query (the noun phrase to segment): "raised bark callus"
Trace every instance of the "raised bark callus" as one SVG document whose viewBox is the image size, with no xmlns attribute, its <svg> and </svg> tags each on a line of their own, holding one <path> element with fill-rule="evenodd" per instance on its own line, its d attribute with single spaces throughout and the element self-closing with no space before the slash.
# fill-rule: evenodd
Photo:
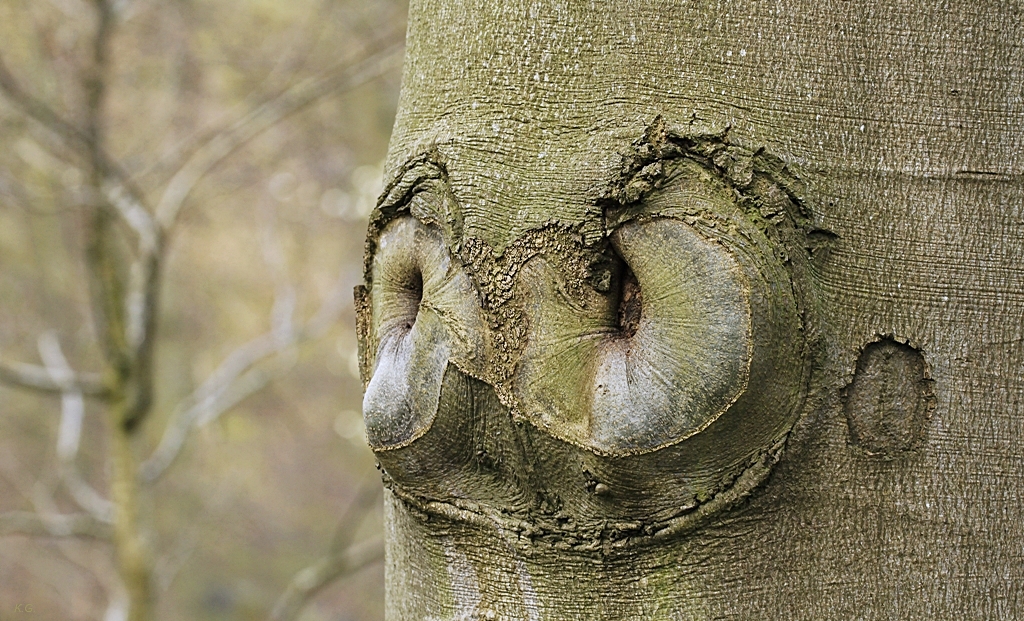
<svg viewBox="0 0 1024 621">
<path fill-rule="evenodd" d="M 683 222 L 660 219 L 648 222 L 628 224 L 614 231 L 611 240 L 626 266 L 612 281 L 626 281 L 625 269 L 635 274 L 635 291 L 595 291 L 586 304 L 574 308 L 573 301 L 557 291 L 558 275 L 540 259 L 526 265 L 522 273 L 529 293 L 528 334 L 515 382 L 528 416 L 556 436 L 608 454 L 646 453 L 689 437 L 711 424 L 746 389 L 750 358 L 750 304 L 747 284 L 738 265 L 723 247 L 703 238 Z M 640 310 L 636 326 L 619 326 L 619 305 L 635 303 Z"/>
<path fill-rule="evenodd" d="M 520 399 L 525 416 L 558 437 L 610 456 L 646 453 L 674 444 L 703 431 L 740 401 L 731 417 L 778 430 L 778 420 L 793 421 L 804 367 L 799 358 L 802 338 L 789 276 L 770 256 L 770 243 L 734 209 L 730 217 L 702 210 L 714 200 L 695 201 L 673 186 L 659 193 L 696 204 L 675 206 L 676 212 L 690 210 L 692 221 L 702 223 L 705 233 L 681 220 L 663 217 L 624 223 L 609 236 L 616 253 L 624 260 L 607 291 L 594 290 L 577 302 L 558 290 L 559 276 L 541 257 L 530 262 L 522 270 L 528 329 L 525 348 L 516 373 L 515 390 Z M 639 312 L 634 325 L 622 325 L 623 304 L 634 304 Z M 746 460 L 757 446 L 740 447 Z M 692 187 L 702 182 L 687 178 L 684 184 Z M 755 382 L 748 392 L 752 363 Z M 728 205 L 728 197 L 717 197 L 720 204 Z M 717 454 L 729 444 L 724 437 Z M 716 219 L 724 230 L 715 234 Z M 766 370 L 774 379 L 765 383 Z M 625 291 L 622 282 L 634 287 Z"/>
<path fill-rule="evenodd" d="M 804 400 L 808 361 L 796 281 L 803 260 L 786 266 L 787 246 L 800 237 L 802 208 L 780 185 L 778 161 L 728 144 L 723 136 L 683 137 L 668 131 L 659 120 L 633 147 L 646 155 L 609 180 L 603 203 L 605 233 L 589 244 L 571 229 L 544 227 L 526 234 L 500 256 L 479 239 L 457 236 L 458 227 L 450 226 L 451 192 L 438 165 L 411 165 L 384 198 L 375 221 L 366 325 L 369 378 L 364 403 L 367 431 L 392 493 L 405 505 L 436 519 L 446 533 L 456 525 L 482 530 L 514 555 L 563 550 L 567 553 L 619 555 L 692 528 L 749 493 L 767 475 Z M 721 163 L 726 155 L 747 172 L 736 180 Z"/>
<path fill-rule="evenodd" d="M 405 445 L 422 435 L 429 427 L 437 411 L 443 375 L 451 358 L 470 366 L 484 354 L 487 329 L 481 321 L 475 293 L 469 279 L 452 261 L 438 231 L 408 216 L 392 221 L 379 237 L 373 264 L 373 337 L 377 347 L 373 373 L 365 392 L 363 410 L 369 443 L 376 449 L 387 449 Z"/>
</svg>

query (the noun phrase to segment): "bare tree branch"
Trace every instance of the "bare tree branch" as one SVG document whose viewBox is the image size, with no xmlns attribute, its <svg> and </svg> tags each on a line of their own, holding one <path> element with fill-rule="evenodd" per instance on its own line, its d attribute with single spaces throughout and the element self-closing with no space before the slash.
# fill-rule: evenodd
<svg viewBox="0 0 1024 621">
<path fill-rule="evenodd" d="M 157 480 L 176 459 L 192 429 L 213 421 L 220 415 L 259 390 L 290 367 L 293 361 L 286 353 L 322 334 L 336 319 L 344 298 L 339 295 L 332 295 L 302 329 L 293 332 L 289 340 L 282 342 L 274 332 L 265 333 L 241 346 L 229 355 L 207 381 L 176 407 L 155 451 L 139 468 L 143 480 L 150 482 Z M 256 368 L 276 356 L 281 363 L 267 368 Z"/>
<path fill-rule="evenodd" d="M 118 188 L 139 205 L 146 205 L 145 194 L 133 184 L 130 177 L 111 157 L 101 150 L 94 149 L 89 135 L 59 115 L 43 101 L 33 96 L 23 89 L 5 63 L 0 57 L 0 93 L 25 114 L 56 135 L 65 146 L 78 153 L 97 166 L 112 188 Z"/>
<path fill-rule="evenodd" d="M 112 524 L 114 520 L 114 510 L 113 503 L 104 497 L 85 481 L 81 477 L 75 464 L 67 464 L 62 467 L 61 478 L 73 500 L 83 509 L 98 520 L 104 523 Z"/>
<path fill-rule="evenodd" d="M 77 151 L 82 152 L 86 148 L 88 139 L 84 133 L 77 127 L 61 117 L 42 101 L 31 95 L 22 88 L 3 60 L 0 58 L 0 91 L 7 99 L 24 113 L 60 137 L 63 142 Z"/>
<path fill-rule="evenodd" d="M 55 547 L 69 564 L 77 568 L 94 581 L 97 587 L 106 594 L 108 605 L 102 621 L 123 621 L 127 618 L 128 596 L 124 585 L 112 564 L 112 559 L 106 551 L 101 551 L 95 547 L 90 548 L 79 545 L 81 539 L 63 538 L 55 541 Z M 79 610 L 69 610 L 69 616 L 74 616 Z M 44 572 L 46 576 L 51 572 Z"/>
<path fill-rule="evenodd" d="M 85 155 L 89 165 L 88 186 L 95 197 L 88 217 L 86 255 L 95 328 L 107 361 L 114 373 L 114 387 L 117 393 L 127 397 L 118 421 L 125 432 L 131 432 L 151 409 L 153 387 L 152 374 L 152 357 L 162 259 L 164 254 L 164 237 L 145 205 L 144 196 L 124 180 L 110 174 L 111 166 L 105 152 L 106 124 L 104 110 L 109 68 L 109 49 L 118 8 L 111 0 L 92 0 L 98 23 L 93 42 L 93 58 L 82 82 L 86 96 L 84 128 L 81 132 Z M 124 268 L 130 260 L 118 241 L 113 221 L 117 215 L 138 235 L 140 257 L 132 266 L 133 275 L 126 275 Z"/>
<path fill-rule="evenodd" d="M 129 348 L 133 369 L 136 388 L 135 400 L 132 409 L 128 412 L 125 423 L 128 427 L 132 427 L 145 417 L 151 406 L 153 386 L 153 359 L 158 321 L 159 304 L 165 252 L 165 235 L 157 229 L 155 247 L 132 264 L 125 299 L 125 340 Z"/>
<path fill-rule="evenodd" d="M 106 197 L 115 207 L 124 220 L 137 235 L 139 239 L 140 253 L 149 254 L 158 251 L 160 239 L 160 232 L 153 218 L 145 206 L 122 185 L 108 181 L 103 184 L 103 192 Z"/>
<path fill-rule="evenodd" d="M 355 497 L 344 511 L 327 554 L 295 574 L 287 587 L 275 604 L 270 615 L 271 621 L 293 621 L 316 594 L 335 581 L 384 558 L 383 538 L 376 538 L 353 545 L 352 540 L 371 508 L 379 498 L 381 486 L 374 476 L 363 483 Z"/>
<path fill-rule="evenodd" d="M 16 475 L 7 468 L 3 468 L 3 476 L 26 498 L 32 503 L 34 511 L 14 511 L 0 514 L 0 536 L 11 535 L 70 537 L 80 537 L 102 539 L 110 539 L 112 535 L 112 526 L 109 521 L 88 513 L 77 513 L 71 514 L 61 513 L 53 500 L 52 495 L 56 481 L 53 476 L 45 476 L 31 484 Z"/>
<path fill-rule="evenodd" d="M 27 187 L 13 177 L 5 170 L 0 170 L 0 196 L 5 197 L 19 209 L 28 213 L 44 216 L 51 216 L 71 212 L 68 207 L 50 200 L 39 200 L 35 194 L 29 191 Z"/>
<path fill-rule="evenodd" d="M 72 387 L 61 394 L 61 415 L 58 429 L 56 451 L 59 464 L 58 471 L 59 477 L 76 503 L 94 518 L 102 523 L 111 524 L 113 520 L 113 504 L 104 498 L 79 475 L 75 461 L 79 449 L 82 424 L 85 412 L 82 394 Z M 71 372 L 70 367 L 64 355 L 55 332 L 49 330 L 38 337 L 38 347 L 40 355 L 46 365 L 46 370 L 55 381 Z M 56 512 L 48 492 L 44 494 L 34 493 L 33 500 L 39 513 Z"/>
<path fill-rule="evenodd" d="M 273 621 L 290 621 L 296 618 L 313 597 L 326 587 L 340 578 L 351 574 L 384 558 L 384 543 L 381 537 L 351 546 L 339 553 L 325 556 L 296 574 L 287 588 L 275 604 L 270 616 Z"/>
<path fill-rule="evenodd" d="M 132 386 L 133 354 L 126 339 L 125 268 L 129 263 L 114 226 L 121 212 L 108 201 L 95 200 L 86 213 L 85 255 L 94 328 L 107 363 L 113 369 L 117 393 L 138 393 L 137 386 Z M 83 72 L 82 85 L 85 97 L 82 152 L 87 161 L 87 186 L 95 199 L 100 199 L 106 181 L 104 152 L 106 141 L 105 103 L 109 70 L 109 47 L 115 23 L 111 0 L 92 0 L 96 21 L 96 29 L 91 41 L 92 61 Z M 126 418 L 119 422 L 126 430 L 134 426 L 135 419 Z M 126 415 L 135 408 L 129 403 Z"/>
<path fill-rule="evenodd" d="M 0 93 L 61 142 L 55 153 L 71 149 L 82 161 L 77 163 L 87 174 L 88 195 L 79 203 L 86 208 L 86 259 L 95 327 L 110 371 L 104 378 L 104 396 L 115 396 L 109 407 L 117 420 L 113 430 L 113 469 L 111 488 L 115 504 L 103 498 L 78 475 L 75 465 L 84 413 L 83 393 L 87 392 L 70 369 L 55 336 L 46 333 L 38 340 L 48 382 L 32 366 L 8 364 L 0 368 L 0 379 L 62 394 L 62 409 L 57 441 L 59 474 L 75 501 L 89 513 L 68 515 L 53 511 L 52 486 L 45 490 L 39 484 L 32 500 L 37 512 L 17 512 L 1 515 L 0 526 L 19 532 L 67 536 L 102 536 L 114 542 L 118 568 L 127 598 L 112 598 L 108 618 L 125 612 L 132 619 L 149 618 L 151 573 L 143 537 L 137 524 L 136 471 L 129 439 L 137 421 L 148 411 L 152 384 L 150 373 L 152 330 L 155 321 L 154 299 L 164 239 L 145 205 L 145 197 L 105 150 L 106 124 L 105 103 L 110 65 L 110 44 L 116 19 L 117 0 L 91 0 L 97 24 L 82 82 L 85 98 L 81 128 L 68 121 L 22 88 L 0 59 Z M 129 255 L 120 243 L 117 219 L 125 221 L 139 239 L 141 310 L 132 317 L 127 302 L 135 301 L 125 285 L 124 270 Z"/>
<path fill-rule="evenodd" d="M 271 334 L 264 334 L 243 345 L 230 354 L 204 383 L 178 405 L 173 412 L 159 444 L 152 455 L 140 466 L 140 473 L 144 481 L 152 482 L 159 478 L 177 457 L 190 431 L 200 420 L 209 421 L 241 400 L 238 396 L 224 398 L 231 388 L 240 383 L 251 389 L 244 391 L 246 396 L 261 388 L 267 382 L 251 367 L 280 352 L 278 340 Z"/>
<path fill-rule="evenodd" d="M 114 22 L 114 6 L 106 2 L 95 2 L 99 27 L 94 38 L 92 63 L 84 81 L 87 102 L 85 128 L 81 129 L 63 118 L 42 101 L 26 92 L 0 58 L 0 92 L 24 113 L 58 136 L 62 143 L 83 157 L 89 170 L 90 203 L 95 207 L 90 219 L 87 259 L 97 330 L 108 358 L 118 370 L 131 366 L 137 371 L 133 406 L 127 414 L 125 424 L 130 426 L 141 419 L 149 404 L 151 389 L 149 378 L 160 264 L 163 248 L 163 235 L 147 209 L 145 195 L 104 149 L 103 104 L 106 91 L 106 72 L 108 68 L 108 47 Z M 118 265 L 122 263 L 111 240 L 108 204 L 138 236 L 140 255 L 137 285 L 126 293 L 118 275 Z M 16 376 L 10 367 L 0 370 L 0 378 L 12 382 Z M 127 299 L 131 308 L 121 309 Z"/>
<path fill-rule="evenodd" d="M 56 450 L 58 458 L 62 463 L 72 462 L 78 452 L 84 415 L 84 401 L 82 393 L 72 385 L 61 393 L 61 415 L 58 429 Z M 46 331 L 37 340 L 39 353 L 51 378 L 57 383 L 61 377 L 73 373 L 62 351 L 58 338 L 53 331 Z"/>
<path fill-rule="evenodd" d="M 78 392 L 86 396 L 102 398 L 109 396 L 109 390 L 103 382 L 101 374 L 91 373 L 66 373 L 53 377 L 45 367 L 26 363 L 0 360 L 0 381 L 10 386 L 51 394 L 62 394 L 66 392 Z"/>
<path fill-rule="evenodd" d="M 156 219 L 165 230 L 171 229 L 182 207 L 196 185 L 208 172 L 246 143 L 284 119 L 296 113 L 327 95 L 354 88 L 370 81 L 399 66 L 404 45 L 395 45 L 354 64 L 349 65 L 320 77 L 303 81 L 257 107 L 205 141 L 170 179 L 156 207 Z"/>
<path fill-rule="evenodd" d="M 112 526 L 99 520 L 87 513 L 65 514 L 42 514 L 30 511 L 14 511 L 0 514 L 0 536 L 18 534 L 32 536 L 74 537 L 84 537 L 108 540 L 112 535 Z"/>
<path fill-rule="evenodd" d="M 298 329 L 293 326 L 294 288 L 283 275 L 284 267 L 278 263 L 283 260 L 265 230 L 263 240 L 264 258 L 275 274 L 276 286 L 271 330 L 247 342 L 229 354 L 203 384 L 176 406 L 155 451 L 140 467 L 140 475 L 145 482 L 156 481 L 176 459 L 192 429 L 208 423 L 269 383 L 272 379 L 291 367 L 295 357 L 288 354 L 305 342 L 321 336 L 335 321 L 349 298 L 345 294 L 346 274 L 340 273 L 335 285 L 316 313 Z M 278 364 L 265 365 L 275 358 Z"/>
<path fill-rule="evenodd" d="M 258 107 L 201 146 L 168 183 L 157 209 L 155 222 L 145 209 L 115 193 L 114 204 L 139 235 L 142 257 L 133 265 L 126 297 L 126 340 L 131 349 L 139 392 L 137 414 L 129 415 L 127 423 L 141 418 L 150 401 L 152 350 L 155 340 L 161 267 L 166 234 L 172 228 L 181 207 L 197 183 L 214 167 L 238 148 L 262 132 L 320 98 L 344 88 L 352 88 L 379 76 L 397 64 L 402 46 L 394 46 L 375 56 L 324 77 L 302 83 Z M 194 403 L 206 411 L 201 413 L 194 407 L 184 409 L 185 417 L 172 425 L 158 449 L 158 455 L 164 456 L 157 462 L 151 460 L 142 466 L 144 479 L 154 480 L 173 460 L 193 423 L 202 424 L 262 387 L 270 379 L 263 374 L 247 372 L 253 364 L 295 345 L 299 341 L 292 325 L 295 302 L 294 288 L 288 283 L 285 287 L 279 280 L 273 313 L 273 333 L 277 346 L 254 357 L 232 374 L 237 378 L 246 372 L 248 380 L 242 390 L 234 390 L 228 399 L 220 399 L 227 391 L 227 385 L 204 395 Z M 273 253 L 264 244 L 264 254 L 274 268 Z M 215 411 L 210 406 L 215 402 L 222 405 Z"/>
</svg>

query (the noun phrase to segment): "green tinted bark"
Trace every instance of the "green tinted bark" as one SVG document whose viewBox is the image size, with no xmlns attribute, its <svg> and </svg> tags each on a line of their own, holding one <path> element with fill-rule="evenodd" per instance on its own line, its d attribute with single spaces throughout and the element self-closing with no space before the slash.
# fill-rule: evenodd
<svg viewBox="0 0 1024 621">
<path fill-rule="evenodd" d="M 426 0 L 412 3 L 403 93 L 387 166 L 392 182 L 371 225 L 369 257 L 393 219 L 416 218 L 444 241 L 450 262 L 472 279 L 478 313 L 443 325 L 486 326 L 487 344 L 478 356 L 449 354 L 444 370 L 431 369 L 437 411 L 414 442 L 376 447 L 388 487 L 388 614 L 390 619 L 1010 618 L 1021 613 L 1019 553 L 1024 417 L 1019 395 L 1024 387 L 1024 190 L 1021 183 L 1024 130 L 1024 14 L 1013 3 L 829 2 L 461 2 Z M 712 422 L 659 428 L 643 423 L 626 448 L 601 439 L 590 381 L 602 376 L 590 336 L 633 338 L 614 309 L 625 309 L 629 265 L 645 293 L 643 265 L 653 260 L 668 283 L 675 273 L 694 273 L 695 247 L 723 248 L 738 287 L 685 284 L 709 309 L 743 309 L 750 328 L 749 378 L 714 392 L 694 412 Z M 733 340 L 707 337 L 685 347 L 672 338 L 667 348 L 698 365 L 724 357 L 709 377 L 743 377 Z M 654 260 L 672 241 L 621 251 L 614 240 L 645 222 L 687 227 L 695 242 Z M 364 374 L 371 378 L 381 357 L 370 311 L 379 300 L 371 294 L 363 318 Z M 669 419 L 684 387 L 667 381 Z M 368 264 L 370 292 L 381 276 Z M 565 358 L 551 357 L 566 338 Z"/>
</svg>

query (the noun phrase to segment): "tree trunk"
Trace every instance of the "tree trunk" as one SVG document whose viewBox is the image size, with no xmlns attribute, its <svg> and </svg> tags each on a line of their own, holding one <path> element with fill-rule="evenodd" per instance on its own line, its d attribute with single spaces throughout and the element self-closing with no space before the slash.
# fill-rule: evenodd
<svg viewBox="0 0 1024 621">
<path fill-rule="evenodd" d="M 389 184 L 370 223 L 365 286 L 358 290 L 368 435 L 387 484 L 387 619 L 1002 619 L 1024 616 L 1024 406 L 1024 45 L 1024 8 L 1013 2 L 830 1 L 719 2 L 652 0 L 618 3 L 413 1 L 403 88 L 388 164 Z"/>
</svg>

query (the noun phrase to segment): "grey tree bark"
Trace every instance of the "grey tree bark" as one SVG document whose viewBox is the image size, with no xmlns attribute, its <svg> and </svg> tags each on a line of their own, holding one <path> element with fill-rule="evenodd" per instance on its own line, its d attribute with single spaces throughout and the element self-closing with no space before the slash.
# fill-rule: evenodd
<svg viewBox="0 0 1024 621">
<path fill-rule="evenodd" d="M 388 619 L 1006 619 L 1024 616 L 1024 405 L 1024 6 L 1012 1 L 947 2 L 646 0 L 621 2 L 415 0 L 412 4 L 402 95 L 388 162 L 388 185 L 370 225 L 365 286 L 358 290 L 368 436 L 382 466 L 386 492 Z"/>
</svg>

